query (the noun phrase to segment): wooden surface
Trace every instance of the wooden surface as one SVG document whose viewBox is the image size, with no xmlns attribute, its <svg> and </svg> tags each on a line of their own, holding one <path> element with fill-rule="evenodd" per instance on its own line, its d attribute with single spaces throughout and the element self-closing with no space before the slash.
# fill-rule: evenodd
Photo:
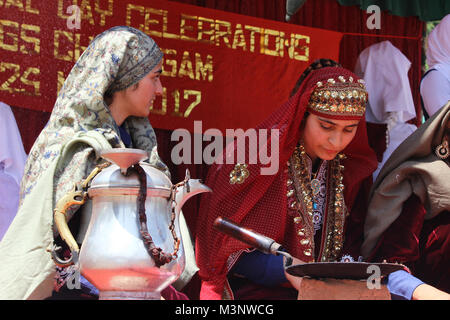
<svg viewBox="0 0 450 320">
<path fill-rule="evenodd" d="M 298 300 L 390 300 L 390 294 L 385 285 L 380 284 L 378 290 L 377 288 L 369 289 L 366 281 L 326 278 L 328 279 L 314 279 L 305 277 L 301 281 Z"/>
</svg>

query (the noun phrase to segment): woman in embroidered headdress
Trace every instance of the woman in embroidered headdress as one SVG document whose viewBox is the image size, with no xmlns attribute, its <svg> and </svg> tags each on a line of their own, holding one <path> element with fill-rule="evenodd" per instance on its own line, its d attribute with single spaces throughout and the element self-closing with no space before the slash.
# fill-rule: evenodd
<svg viewBox="0 0 450 320">
<path fill-rule="evenodd" d="M 295 94 L 256 129 L 279 130 L 279 171 L 272 175 L 261 175 L 261 164 L 213 165 L 209 170 L 206 183 L 214 192 L 203 199 L 198 220 L 196 244 L 196 256 L 202 283 L 200 298 L 205 299 L 233 298 L 238 299 L 270 299 L 297 298 L 297 291 L 290 286 L 284 273 L 282 257 L 262 254 L 249 248 L 243 243 L 213 229 L 213 222 L 219 216 L 226 217 L 239 224 L 269 237 L 280 243 L 291 255 L 304 262 L 358 259 L 365 205 L 362 185 L 366 182 L 371 184 L 371 175 L 378 165 L 375 154 L 368 144 L 364 115 L 367 93 L 361 80 L 351 72 L 338 66 L 333 61 L 323 60 L 309 66 L 300 78 L 294 90 Z M 233 143 L 225 153 L 237 147 Z M 274 141 L 267 140 L 267 150 Z"/>
<path fill-rule="evenodd" d="M 420 127 L 397 148 L 383 167 L 371 190 L 367 215 L 364 230 L 364 240 L 361 253 L 368 261 L 379 261 L 398 262 L 408 265 L 413 276 L 400 272 L 389 275 L 389 283 L 395 284 L 395 294 L 405 299 L 432 298 L 450 298 L 450 286 L 450 147 L 450 103 L 447 103 Z"/>
<path fill-rule="evenodd" d="M 81 56 L 72 69 L 59 93 L 49 121 L 37 139 L 30 152 L 21 186 L 20 206 L 16 217 L 0 245 L 0 299 L 39 299 L 51 296 L 53 288 L 58 290 L 64 283 L 64 278 L 71 270 L 59 270 L 55 288 L 54 288 L 55 266 L 48 251 L 52 246 L 55 233 L 53 226 L 53 211 L 56 202 L 70 190 L 74 184 L 81 181 L 101 162 L 100 153 L 105 149 L 129 147 L 145 150 L 149 155 L 149 162 L 169 174 L 167 167 L 159 158 L 156 147 L 157 143 L 153 128 L 148 121 L 149 109 L 155 98 L 162 93 L 160 78 L 163 54 L 156 43 L 144 33 L 131 27 L 120 26 L 109 29 L 96 37 Z M 68 213 L 68 219 L 72 219 L 75 209 Z M 80 243 L 84 235 L 79 233 L 77 239 Z M 85 230 L 78 219 L 78 229 Z"/>
</svg>

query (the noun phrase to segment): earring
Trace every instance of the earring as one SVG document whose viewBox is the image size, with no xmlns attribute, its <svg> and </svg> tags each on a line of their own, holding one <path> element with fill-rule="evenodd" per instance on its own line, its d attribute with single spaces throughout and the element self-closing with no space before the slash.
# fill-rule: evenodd
<svg viewBox="0 0 450 320">
<path fill-rule="evenodd" d="M 438 145 L 435 151 L 435 154 L 441 159 L 445 159 L 449 157 L 450 153 L 448 142 L 445 140 L 441 143 L 443 144 Z"/>
</svg>

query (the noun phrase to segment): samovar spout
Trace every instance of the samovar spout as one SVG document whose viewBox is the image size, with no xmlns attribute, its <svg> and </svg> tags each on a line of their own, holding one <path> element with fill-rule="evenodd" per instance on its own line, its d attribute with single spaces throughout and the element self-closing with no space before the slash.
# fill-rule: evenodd
<svg viewBox="0 0 450 320">
<path fill-rule="evenodd" d="M 173 186 L 175 195 L 174 196 L 175 201 L 176 205 L 175 209 L 177 214 L 181 211 L 181 209 L 185 202 L 193 196 L 202 193 L 209 192 L 213 192 L 208 186 L 204 185 L 200 179 L 190 179 L 190 173 L 188 169 L 186 169 L 186 174 L 185 179 L 181 182 Z"/>
</svg>

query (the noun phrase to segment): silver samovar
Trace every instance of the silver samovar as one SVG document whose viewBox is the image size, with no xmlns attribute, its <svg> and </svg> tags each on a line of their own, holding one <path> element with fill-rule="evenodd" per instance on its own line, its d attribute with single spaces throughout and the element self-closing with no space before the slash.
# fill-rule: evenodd
<svg viewBox="0 0 450 320">
<path fill-rule="evenodd" d="M 106 151 L 101 156 L 109 162 L 96 168 L 85 181 L 57 203 L 54 216 L 56 226 L 63 240 L 67 243 L 72 255 L 69 260 L 62 260 L 56 253 L 56 248 L 51 252 L 56 265 L 64 266 L 79 263 L 80 273 L 100 291 L 99 299 L 161 299 L 159 292 L 179 278 L 185 267 L 185 254 L 181 237 L 179 216 L 184 203 L 195 194 L 212 191 L 197 179 L 190 179 L 188 170 L 185 180 L 173 186 L 170 180 L 162 171 L 151 165 L 142 161 L 148 157 L 147 153 L 139 149 L 119 148 Z M 81 223 L 82 245 L 80 250 L 67 225 L 65 213 L 68 208 L 74 204 L 78 205 L 82 204 L 82 218 L 89 223 Z"/>
</svg>

